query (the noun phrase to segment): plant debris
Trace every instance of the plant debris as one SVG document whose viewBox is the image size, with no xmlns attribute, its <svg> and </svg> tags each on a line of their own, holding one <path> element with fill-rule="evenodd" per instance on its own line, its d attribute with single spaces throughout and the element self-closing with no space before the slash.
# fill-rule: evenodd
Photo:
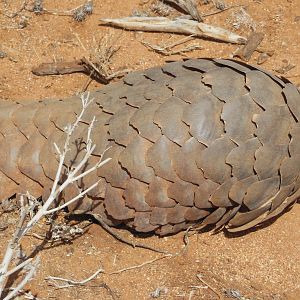
<svg viewBox="0 0 300 300">
<path fill-rule="evenodd" d="M 32 73 L 38 76 L 61 75 L 76 73 L 83 73 L 91 77 L 90 78 L 104 84 L 108 84 L 114 78 L 123 76 L 131 70 L 127 69 L 124 69 L 114 72 L 111 66 L 111 60 L 121 47 L 116 45 L 119 37 L 115 37 L 110 31 L 109 33 L 101 37 L 98 43 L 94 37 L 93 44 L 88 47 L 84 46 L 78 35 L 76 33 L 75 35 L 85 54 L 82 58 L 68 62 L 64 61 L 49 63 L 43 63 L 32 69 Z M 85 91 L 90 81 L 84 86 L 83 91 Z"/>
<path fill-rule="evenodd" d="M 154 2 L 150 7 L 151 11 L 160 16 L 166 17 L 170 15 L 172 11 L 172 9 L 168 4 L 167 6 L 164 2 L 158 1 Z"/>
<path fill-rule="evenodd" d="M 194 35 L 196 37 L 200 37 L 209 38 L 220 41 L 227 42 L 235 44 L 242 44 L 246 43 L 247 39 L 246 38 L 235 33 L 229 31 L 225 29 L 202 23 L 197 22 L 197 21 L 178 18 L 173 20 L 163 17 L 126 17 L 128 18 L 112 19 L 100 19 L 101 24 L 113 26 L 131 30 L 141 31 L 179 33 L 182 34 Z"/>
<path fill-rule="evenodd" d="M 150 297 L 155 298 L 159 298 L 159 297 L 167 294 L 168 292 L 168 288 L 164 287 L 160 287 L 156 288 L 153 292 L 150 293 Z"/>
<path fill-rule="evenodd" d="M 257 64 L 260 65 L 267 61 L 271 56 L 272 55 L 267 54 L 269 53 L 264 52 L 260 53 L 260 54 L 257 59 Z"/>
<path fill-rule="evenodd" d="M 249 61 L 254 51 L 255 51 L 262 41 L 264 37 L 264 34 L 260 32 L 254 32 L 248 37 L 247 42 L 247 43 L 239 49 L 238 50 L 235 54 L 234 56 L 238 56 L 239 57 L 243 60 L 245 61 Z"/>
<path fill-rule="evenodd" d="M 241 7 L 239 10 L 233 13 L 229 21 L 229 23 L 231 23 L 233 28 L 234 28 L 237 30 L 242 28 L 243 27 L 256 31 L 256 24 L 254 20 L 252 18 L 247 12 L 244 7 Z"/>
<path fill-rule="evenodd" d="M 3 51 L 0 50 L 0 59 L 4 59 L 3 58 L 7 57 L 7 53 Z"/>
<path fill-rule="evenodd" d="M 44 9 L 43 6 L 43 0 L 34 0 L 34 5 L 33 3 L 32 11 L 36 14 L 42 14 Z"/>
<path fill-rule="evenodd" d="M 200 14 L 194 1 L 192 0 L 165 0 L 166 2 L 176 6 L 178 7 L 186 13 L 191 16 L 193 20 L 195 20 L 199 22 L 203 22 L 203 20 Z"/>
<path fill-rule="evenodd" d="M 287 59 L 283 59 L 285 60 L 282 60 L 282 64 L 283 63 L 281 67 L 275 70 L 276 72 L 280 74 L 284 74 L 291 70 L 296 66 L 295 64 L 291 64 Z"/>
<path fill-rule="evenodd" d="M 142 44 L 153 51 L 165 56 L 175 55 L 180 54 L 178 55 L 183 55 L 188 52 L 190 52 L 196 50 L 200 50 L 204 48 L 200 45 L 196 44 L 192 44 L 182 48 L 178 49 L 172 49 L 175 47 L 182 44 L 187 42 L 193 39 L 193 36 L 190 36 L 168 44 L 164 43 L 160 45 L 154 45 L 144 41 L 141 41 Z"/>
</svg>

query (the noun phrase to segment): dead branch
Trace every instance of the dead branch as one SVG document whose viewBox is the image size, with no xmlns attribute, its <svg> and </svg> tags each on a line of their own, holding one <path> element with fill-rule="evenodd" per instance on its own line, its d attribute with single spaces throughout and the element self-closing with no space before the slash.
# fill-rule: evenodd
<svg viewBox="0 0 300 300">
<path fill-rule="evenodd" d="M 82 60 L 75 60 L 77 61 L 69 62 L 64 62 L 44 63 L 41 64 L 37 67 L 32 69 L 32 73 L 35 75 L 39 76 L 56 75 L 61 75 L 75 73 L 81 72 L 83 73 L 87 73 L 87 69 L 85 65 L 83 64 Z"/>
<path fill-rule="evenodd" d="M 102 267 L 92 274 L 92 275 L 85 279 L 80 281 L 76 281 L 74 280 L 57 277 L 50 276 L 45 278 L 50 284 L 59 289 L 67 288 L 75 286 L 80 286 L 84 285 L 95 278 L 101 273 L 104 273 L 104 269 Z M 61 281 L 59 282 L 64 282 L 67 284 L 62 285 L 57 282 Z"/>
<path fill-rule="evenodd" d="M 181 55 L 187 52 L 191 52 L 191 51 L 203 49 L 203 47 L 199 45 L 195 44 L 192 44 L 177 50 L 172 50 L 172 48 L 187 42 L 193 39 L 195 37 L 193 36 L 189 36 L 174 42 L 173 43 L 158 45 L 151 44 L 145 41 L 141 41 L 142 44 L 146 47 L 156 52 L 165 56 L 167 56 L 179 54 Z"/>
<path fill-rule="evenodd" d="M 90 76 L 94 75 L 100 82 L 109 83 L 112 79 L 123 76 L 131 71 L 131 69 L 125 69 L 115 72 L 109 72 L 103 68 L 108 67 L 109 64 L 108 60 L 106 63 L 93 62 L 89 59 L 85 57 L 84 56 L 81 60 L 86 67 L 87 65 L 87 69 L 90 70 L 89 73 Z"/>
<path fill-rule="evenodd" d="M 22 235 L 22 231 L 26 224 L 26 217 L 28 216 L 30 208 L 24 206 L 24 201 L 22 196 L 21 199 L 21 207 L 19 224 L 18 225 L 11 240 L 7 246 L 2 262 L 0 266 L 0 297 L 2 296 L 5 290 L 5 286 L 9 277 L 16 272 L 22 270 L 26 267 L 27 271 L 25 275 L 19 284 L 10 292 L 2 299 L 6 300 L 13 299 L 34 275 L 37 269 L 39 262 L 39 256 L 34 261 L 30 258 L 26 259 L 25 261 L 9 270 L 11 263 L 15 256 L 18 249 L 20 249 L 20 241 L 24 235 Z"/>
<path fill-rule="evenodd" d="M 126 17 L 128 18 L 114 19 L 100 19 L 100 21 L 103 25 L 107 25 L 114 26 L 130 30 L 141 31 L 164 32 L 184 34 L 193 35 L 197 37 L 211 38 L 220 41 L 227 42 L 235 44 L 242 44 L 246 43 L 247 39 L 241 36 L 222 28 L 198 22 L 193 20 L 179 19 L 170 20 L 170 19 L 163 17 Z"/>
<path fill-rule="evenodd" d="M 98 66 L 97 68 L 98 62 L 93 62 L 87 58 L 85 56 L 79 60 L 75 60 L 72 62 L 63 62 L 43 63 L 36 67 L 32 69 L 32 73 L 37 76 L 60 75 L 70 74 L 75 73 L 83 73 L 100 82 L 106 84 L 113 79 L 117 77 L 122 77 L 131 70 L 127 69 L 108 74 L 107 72 L 104 73 Z"/>
<path fill-rule="evenodd" d="M 203 20 L 200 14 L 194 1 L 195 0 L 166 0 L 167 3 L 169 3 L 173 4 L 181 9 L 188 14 L 195 20 L 199 22 L 203 22 Z"/>
<path fill-rule="evenodd" d="M 71 62 L 67 62 L 45 63 L 32 70 L 33 73 L 38 76 L 55 75 L 69 74 L 73 73 L 82 72 L 90 77 L 84 84 L 80 92 L 85 92 L 92 80 L 96 80 L 101 83 L 106 84 L 116 77 L 122 77 L 131 70 L 129 69 L 125 69 L 115 72 L 112 71 L 111 64 L 111 60 L 113 56 L 120 48 L 120 46 L 115 47 L 115 43 L 119 38 L 114 39 L 112 34 L 110 33 L 103 36 L 97 44 L 94 36 L 93 39 L 93 45 L 85 46 L 76 32 L 74 34 L 80 45 L 85 52 L 85 56 L 78 60 Z"/>
<path fill-rule="evenodd" d="M 201 274 L 197 274 L 197 277 L 199 281 L 200 281 L 208 287 L 212 292 L 218 296 L 218 299 L 223 299 L 222 295 L 214 288 L 203 279 Z"/>
<path fill-rule="evenodd" d="M 171 258 L 173 256 L 168 254 L 166 255 L 160 256 L 154 259 L 144 262 L 141 264 L 132 266 L 115 271 L 109 273 L 105 273 L 109 275 L 114 275 L 119 274 L 123 272 L 127 271 L 144 267 L 146 265 L 152 264 L 153 263 L 159 260 L 167 258 Z"/>
<path fill-rule="evenodd" d="M 133 270 L 144 267 L 144 266 L 152 264 L 160 260 L 167 258 L 171 258 L 172 256 L 173 255 L 166 254 L 161 256 L 160 256 L 148 261 L 144 262 L 140 264 L 127 267 L 115 271 L 109 272 L 105 272 L 105 270 L 101 267 L 89 277 L 80 281 L 69 279 L 59 277 L 49 276 L 45 278 L 49 283 L 51 285 L 58 289 L 68 288 L 76 286 L 82 286 L 89 282 L 90 281 L 96 278 L 100 273 L 110 275 L 115 275 L 128 271 Z M 64 283 L 66 284 L 61 284 L 60 282 Z"/>
<path fill-rule="evenodd" d="M 33 278 L 36 272 L 39 265 L 40 261 L 39 257 L 37 257 L 32 264 L 29 264 L 29 269 L 27 272 L 27 273 L 19 284 L 10 292 L 8 296 L 7 296 L 2 300 L 8 300 L 12 299 L 16 296 L 18 295 L 19 291 L 23 290 L 24 286 Z"/>
</svg>

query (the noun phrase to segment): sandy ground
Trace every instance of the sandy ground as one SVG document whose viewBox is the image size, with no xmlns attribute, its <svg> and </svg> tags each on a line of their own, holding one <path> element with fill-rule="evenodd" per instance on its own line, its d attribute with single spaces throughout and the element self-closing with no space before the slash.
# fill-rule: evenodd
<svg viewBox="0 0 300 300">
<path fill-rule="evenodd" d="M 155 236 L 147 237 L 134 237 L 132 233 L 122 229 L 117 232 L 131 240 L 136 240 L 171 253 L 181 252 L 171 257 L 166 257 L 152 262 L 161 255 L 150 251 L 131 247 L 117 241 L 97 225 L 93 224 L 88 226 L 84 234 L 67 243 L 48 243 L 44 245 L 41 241 L 31 236 L 24 241 L 24 248 L 28 253 L 38 247 L 41 263 L 35 278 L 26 287 L 40 299 L 152 299 L 155 295 L 154 291 L 160 290 L 159 299 L 219 299 L 231 296 L 237 299 L 300 299 L 300 205 L 296 204 L 291 210 L 262 228 L 248 232 L 244 235 L 232 236 L 222 232 L 216 235 L 206 232 L 190 237 L 188 246 L 183 252 L 183 233 L 161 239 Z M 98 25 L 99 17 L 125 17 L 137 12 L 148 13 L 153 1 L 122 0 L 95 0 L 94 5 L 94 13 L 82 22 L 78 23 L 70 17 L 47 14 L 37 15 L 25 11 L 15 18 L 8 18 L 3 15 L 4 1 L 0 2 L 0 50 L 6 53 L 6 57 L 0 59 L 0 99 L 24 101 L 31 99 L 53 98 L 69 96 L 81 90 L 87 82 L 87 76 L 82 74 L 38 77 L 31 73 L 32 68 L 44 62 L 69 61 L 91 54 L 100 38 L 108 33 L 116 36 L 116 44 L 122 47 L 111 60 L 112 72 L 127 68 L 134 70 L 163 64 L 167 60 L 183 59 L 181 55 L 163 56 L 148 50 L 140 43 L 140 39 L 155 44 L 179 40 L 183 37 L 169 34 L 137 33 L 113 29 Z M 226 5 L 245 5 L 249 17 L 246 23 L 240 22 L 236 16 L 241 8 L 237 7 L 206 18 L 205 22 L 223 27 L 246 36 L 251 32 L 251 27 L 266 34 L 261 47 L 274 54 L 261 66 L 274 72 L 287 63 L 296 66 L 283 75 L 299 86 L 300 84 L 300 1 L 296 0 L 253 1 L 239 0 L 231 1 L 227 0 Z M 218 57 L 227 58 L 237 49 L 237 45 L 198 39 L 192 42 L 201 45 L 204 49 L 185 54 L 189 57 Z M 81 280 L 88 277 L 101 267 L 105 270 L 105 274 L 99 274 L 95 279 L 84 286 L 65 289 L 57 289 L 49 285 L 45 279 L 49 275 Z M 8 224 L 8 228 L 0 231 L 0 258 L 13 231 L 18 216 L 16 212 L 0 215 L 0 223 Z M 50 10 L 69 10 L 83 3 L 83 1 L 59 0 L 44 0 L 44 7 Z M 200 5 L 202 1 L 197 1 L 201 12 L 208 13 L 215 10 L 212 4 Z M 14 12 L 24 2 L 18 0 L 7 6 L 7 13 Z M 93 82 L 88 87 L 89 91 L 101 88 L 101 83 Z M 45 223 L 35 233 L 43 234 L 47 228 Z M 256 64 L 259 53 L 255 53 L 249 63 Z M 14 29 L 25 20 L 28 25 L 22 29 Z M 121 270 L 132 266 L 138 266 L 130 270 Z"/>
</svg>

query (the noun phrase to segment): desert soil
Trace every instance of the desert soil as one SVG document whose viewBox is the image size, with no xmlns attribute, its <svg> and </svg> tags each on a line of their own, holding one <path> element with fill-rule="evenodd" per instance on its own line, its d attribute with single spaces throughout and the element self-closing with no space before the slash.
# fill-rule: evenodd
<svg viewBox="0 0 300 300">
<path fill-rule="evenodd" d="M 155 236 L 137 237 L 124 229 L 116 229 L 119 234 L 130 240 L 141 242 L 177 255 L 150 262 L 161 255 L 150 251 L 131 247 L 116 240 L 96 224 L 88 225 L 85 233 L 67 242 L 44 243 L 32 235 L 25 239 L 23 247 L 28 253 L 36 249 L 35 254 L 40 256 L 41 262 L 36 277 L 25 287 L 40 299 L 153 299 L 156 295 L 160 299 L 222 299 L 230 296 L 236 299 L 300 299 L 300 203 L 269 224 L 241 235 L 229 235 L 223 232 L 214 235 L 208 232 L 190 236 L 188 245 L 183 252 L 183 233 L 163 238 Z M 38 77 L 31 73 L 32 68 L 44 62 L 69 61 L 90 55 L 100 39 L 106 34 L 115 35 L 114 42 L 121 47 L 111 61 L 112 72 L 128 68 L 134 70 L 160 65 L 166 61 L 182 59 L 183 55 L 162 56 L 146 49 L 139 41 L 143 40 L 155 44 L 179 40 L 182 36 L 166 34 L 131 32 L 99 26 L 98 18 L 112 18 L 123 17 L 138 13 L 149 13 L 153 1 L 129 0 L 94 0 L 94 13 L 81 22 L 76 22 L 72 17 L 47 14 L 38 15 L 24 10 L 16 18 L 8 18 L 3 13 L 12 13 L 22 6 L 23 1 L 0 1 L 0 50 L 7 54 L 0 61 L 0 99 L 23 101 L 35 99 L 66 97 L 81 91 L 88 79 L 86 75 L 78 74 Z M 265 34 L 262 47 L 273 54 L 261 67 L 276 73 L 285 64 L 295 65 L 283 75 L 299 86 L 300 80 L 300 0 L 249 1 L 243 0 L 227 0 L 226 5 L 244 5 L 249 17 L 242 19 L 239 6 L 204 19 L 206 23 L 218 25 L 246 36 L 254 29 Z M 197 39 L 193 41 L 204 48 L 185 54 L 189 57 L 230 57 L 238 46 L 209 40 Z M 83 280 L 100 268 L 106 271 L 85 285 L 57 290 L 44 279 L 48 276 L 56 276 L 76 280 Z M 16 211 L 0 215 L 0 223 L 9 225 L 6 229 L 0 231 L 0 260 L 19 216 Z M 44 0 L 43 5 L 49 10 L 69 10 L 83 3 L 83 0 Z M 200 12 L 208 13 L 215 10 L 213 3 L 205 5 L 198 0 Z M 43 235 L 48 227 L 42 223 L 34 232 Z M 100 89 L 102 85 L 94 81 L 89 85 L 88 90 Z M 249 63 L 256 64 L 259 53 L 255 52 Z M 121 271 L 132 266 L 140 267 Z M 4 12 L 4 2 L 9 3 Z M 23 29 L 15 29 L 25 23 Z M 86 221 L 78 225 L 83 227 Z M 65 222 L 61 217 L 58 222 Z"/>
</svg>

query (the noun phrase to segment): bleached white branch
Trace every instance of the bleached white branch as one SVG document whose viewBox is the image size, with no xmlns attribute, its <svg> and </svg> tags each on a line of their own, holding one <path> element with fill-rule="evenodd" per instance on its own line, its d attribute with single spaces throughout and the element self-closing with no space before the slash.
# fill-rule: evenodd
<svg viewBox="0 0 300 300">
<path fill-rule="evenodd" d="M 78 285 L 83 285 L 97 277 L 98 275 L 99 274 L 104 272 L 104 270 L 102 267 L 92 274 L 92 275 L 85 279 L 80 281 L 76 281 L 74 280 L 57 277 L 50 276 L 45 279 L 49 281 L 49 282 L 57 288 L 59 289 L 66 288 Z M 58 282 L 59 281 L 68 283 L 64 285 L 60 285 Z"/>
<path fill-rule="evenodd" d="M 76 201 L 81 198 L 91 190 L 97 186 L 99 182 L 98 180 L 97 182 L 96 182 L 88 188 L 83 191 L 73 198 L 64 204 L 55 208 L 51 209 L 52 210 L 48 210 L 45 212 L 45 216 L 47 214 L 51 214 L 60 210 L 68 206 Z"/>
<path fill-rule="evenodd" d="M 16 296 L 18 295 L 18 294 L 24 287 L 34 276 L 37 270 L 40 260 L 38 256 L 33 263 L 29 266 L 29 270 L 20 283 L 2 300 L 8 300 L 12 299 Z"/>
<path fill-rule="evenodd" d="M 105 25 L 109 25 L 118 27 L 130 30 L 142 31 L 163 32 L 185 34 L 189 35 L 193 35 L 197 37 L 202 37 L 209 38 L 225 42 L 236 44 L 245 44 L 247 40 L 246 38 L 223 28 L 198 22 L 198 21 L 179 18 L 173 20 L 163 17 L 125 17 L 127 18 L 113 19 L 100 19 L 100 22 Z"/>
<path fill-rule="evenodd" d="M 173 256 L 169 254 L 165 254 L 161 256 L 160 256 L 148 261 L 146 261 L 138 265 L 135 265 L 124 268 L 114 271 L 107 273 L 102 267 L 92 274 L 92 275 L 85 279 L 80 281 L 75 281 L 75 280 L 58 277 L 50 276 L 46 277 L 45 279 L 58 289 L 67 288 L 78 285 L 83 285 L 97 277 L 97 275 L 101 273 L 110 275 L 114 275 L 122 273 L 128 271 L 144 267 L 144 266 L 152 264 L 160 260 L 167 258 L 171 258 Z M 63 285 L 59 284 L 59 280 L 60 282 L 64 282 L 67 283 Z"/>
<path fill-rule="evenodd" d="M 28 259 L 19 264 L 15 267 L 6 273 L 7 278 L 8 277 L 19 270 L 24 268 L 25 267 L 30 263 L 31 263 L 33 259 L 32 258 L 28 258 Z"/>
<path fill-rule="evenodd" d="M 73 124 L 68 126 L 65 130 L 67 135 L 62 151 L 56 144 L 55 147 L 59 155 L 59 164 L 54 182 L 52 187 L 51 192 L 48 198 L 43 205 L 34 216 L 23 229 L 22 234 L 25 235 L 43 216 L 48 215 L 61 209 L 76 201 L 82 197 L 92 189 L 98 185 L 98 181 L 91 186 L 72 199 L 66 204 L 56 208 L 48 210 L 49 208 L 54 202 L 64 189 L 69 185 L 73 183 L 77 180 L 83 177 L 80 172 L 82 168 L 88 161 L 94 150 L 96 146 L 92 144 L 91 138 L 91 134 L 93 126 L 94 126 L 95 118 L 93 118 L 89 126 L 87 136 L 87 141 L 86 152 L 84 156 L 77 166 L 72 171 L 68 173 L 67 177 L 63 183 L 58 187 L 58 183 L 60 180 L 65 160 L 66 155 L 69 150 L 70 139 L 75 130 L 82 119 L 85 111 L 94 99 L 90 99 L 88 92 L 85 96 L 84 93 L 81 97 L 82 110 L 81 111 Z M 98 163 L 85 172 L 86 175 L 102 166 L 103 164 L 108 162 L 111 159 L 106 159 L 103 163 L 102 161 L 103 153 Z"/>
</svg>

